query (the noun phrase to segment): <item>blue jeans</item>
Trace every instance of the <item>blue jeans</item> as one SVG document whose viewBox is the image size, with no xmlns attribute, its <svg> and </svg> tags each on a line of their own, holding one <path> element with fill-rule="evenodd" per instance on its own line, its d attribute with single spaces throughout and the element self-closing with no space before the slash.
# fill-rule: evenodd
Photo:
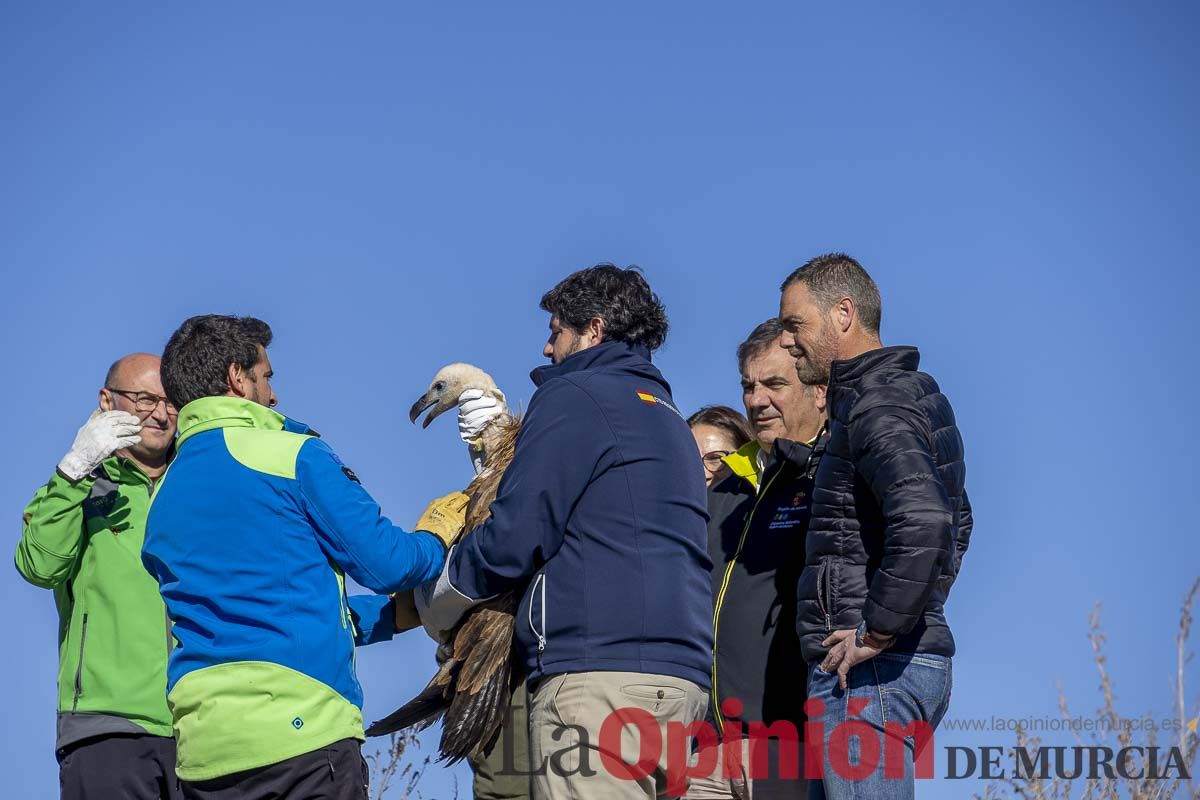
<svg viewBox="0 0 1200 800">
<path fill-rule="evenodd" d="M 809 714 L 809 722 L 823 725 L 823 780 L 809 773 L 808 800 L 911 800 L 915 797 L 914 774 L 918 755 L 933 761 L 931 736 L 948 708 L 952 683 L 951 658 L 928 654 L 892 653 L 886 651 L 848 671 L 848 690 L 839 688 L 837 675 L 824 672 L 818 663 L 809 668 L 808 701 L 819 700 L 824 704 L 824 715 Z"/>
</svg>

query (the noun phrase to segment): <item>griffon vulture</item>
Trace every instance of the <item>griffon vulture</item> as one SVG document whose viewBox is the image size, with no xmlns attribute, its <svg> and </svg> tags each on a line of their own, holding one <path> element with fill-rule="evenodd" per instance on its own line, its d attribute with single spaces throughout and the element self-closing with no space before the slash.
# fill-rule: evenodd
<svg viewBox="0 0 1200 800">
<path fill-rule="evenodd" d="M 455 628 L 444 635 L 437 650 L 439 669 L 421 693 L 389 716 L 376 722 L 365 733 L 375 737 L 413 726 L 425 727 L 444 716 L 439 750 L 442 758 L 451 764 L 467 757 L 478 759 L 498 733 L 506 715 L 513 689 L 524 679 L 520 666 L 513 663 L 511 651 L 518 597 L 508 592 L 468 609 Z M 470 364 L 454 363 L 440 369 L 426 392 L 410 409 L 410 420 L 415 423 L 422 412 L 430 410 L 421 427 L 427 427 L 433 419 L 456 406 L 462 393 L 474 388 L 496 397 L 505 407 L 505 413 L 493 420 L 469 446 L 478 473 L 464 491 L 469 496 L 464 533 L 487 520 L 502 474 L 512 458 L 521 420 L 508 412 L 505 397 L 488 374 Z"/>
</svg>

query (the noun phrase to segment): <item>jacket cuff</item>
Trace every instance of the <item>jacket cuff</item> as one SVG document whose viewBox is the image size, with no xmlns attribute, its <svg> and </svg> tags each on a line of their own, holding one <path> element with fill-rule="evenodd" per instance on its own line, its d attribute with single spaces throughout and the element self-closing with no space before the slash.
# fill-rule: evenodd
<svg viewBox="0 0 1200 800">
<path fill-rule="evenodd" d="M 886 636 L 901 636 L 911 631 L 920 617 L 919 613 L 915 616 L 898 613 L 876 603 L 868 597 L 863 607 L 862 617 L 869 631 Z"/>
<path fill-rule="evenodd" d="M 61 463 L 55 467 L 54 477 L 67 484 L 71 487 L 79 487 L 90 486 L 95 477 L 95 469 L 76 479 L 63 470 Z"/>
<path fill-rule="evenodd" d="M 362 646 L 390 640 L 395 633 L 395 609 L 394 600 L 387 596 L 373 595 L 349 595 L 347 601 L 355 628 L 355 646 Z"/>
<path fill-rule="evenodd" d="M 449 574 L 451 559 L 455 548 L 451 547 L 440 575 L 435 579 L 420 585 L 414 591 L 415 604 L 423 626 L 427 633 L 436 641 L 440 641 L 442 633 L 453 628 L 467 611 L 482 600 L 472 599 L 458 590 L 450 581 Z"/>
</svg>

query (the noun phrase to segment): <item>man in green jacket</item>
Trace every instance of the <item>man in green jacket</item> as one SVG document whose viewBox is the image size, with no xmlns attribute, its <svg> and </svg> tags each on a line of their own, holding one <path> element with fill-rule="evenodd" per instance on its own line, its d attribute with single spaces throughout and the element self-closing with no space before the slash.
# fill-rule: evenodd
<svg viewBox="0 0 1200 800">
<path fill-rule="evenodd" d="M 151 493 L 172 455 L 177 412 L 166 400 L 159 375 L 159 356 L 133 353 L 113 364 L 99 393 L 99 407 L 79 431 L 70 451 L 24 511 L 23 535 L 15 552 L 16 568 L 30 584 L 53 590 L 60 617 L 59 646 L 57 751 L 63 800 L 115 799 L 128 800 L 179 798 L 170 712 L 166 702 L 166 665 L 172 637 L 157 583 L 142 566 L 141 551 Z"/>
</svg>

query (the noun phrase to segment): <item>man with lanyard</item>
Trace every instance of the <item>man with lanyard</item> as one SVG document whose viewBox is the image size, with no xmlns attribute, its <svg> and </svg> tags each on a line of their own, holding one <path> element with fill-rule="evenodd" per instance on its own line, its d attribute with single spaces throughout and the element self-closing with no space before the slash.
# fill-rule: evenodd
<svg viewBox="0 0 1200 800">
<path fill-rule="evenodd" d="M 713 690 L 708 716 L 719 732 L 728 731 L 719 759 L 701 752 L 698 764 L 715 763 L 710 775 L 691 781 L 688 798 L 804 798 L 807 790 L 802 776 L 780 766 L 800 764 L 799 745 L 806 696 L 805 669 L 795 628 L 796 582 L 803 563 L 812 477 L 820 454 L 813 451 L 824 422 L 824 389 L 799 382 L 792 357 L 780 346 L 781 324 L 771 318 L 755 328 L 737 352 L 745 409 L 756 439 L 723 459 L 733 474 L 713 485 L 709 492 L 709 554 L 713 561 L 714 631 Z M 769 743 L 765 735 L 750 738 L 750 724 L 773 726 Z M 736 736 L 742 739 L 740 749 L 728 740 Z"/>
<path fill-rule="evenodd" d="M 60 764 L 61 796 L 66 800 L 81 798 L 163 799 L 180 797 L 175 773 L 175 746 L 166 699 L 166 668 L 171 639 L 164 606 L 154 579 L 143 568 L 140 557 L 151 492 L 172 454 L 177 412 L 164 396 L 157 355 L 131 354 L 113 364 L 99 393 L 98 405 L 53 474 L 23 512 L 23 536 L 16 547 L 17 570 L 31 584 L 53 590 L 60 617 L 56 753 Z"/>
</svg>

